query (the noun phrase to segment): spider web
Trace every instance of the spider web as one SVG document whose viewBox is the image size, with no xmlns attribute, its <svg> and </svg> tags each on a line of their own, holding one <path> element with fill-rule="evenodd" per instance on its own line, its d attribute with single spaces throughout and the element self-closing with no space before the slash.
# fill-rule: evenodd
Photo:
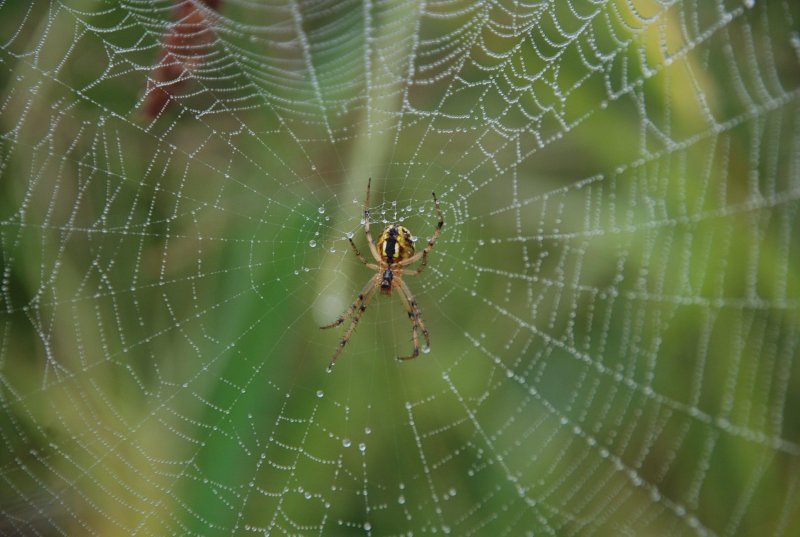
<svg viewBox="0 0 800 537">
<path fill-rule="evenodd" d="M 578 1 L 198 1 L 93 0 L 4 2 L 0 10 L 0 535 L 618 535 L 788 535 L 800 533 L 800 371 L 798 365 L 800 135 L 800 9 L 790 0 Z M 393 359 L 411 351 L 411 326 L 398 298 L 375 297 L 331 374 L 324 370 L 343 333 L 318 330 L 346 309 L 371 274 L 349 249 L 348 236 L 366 253 L 362 205 L 368 177 L 372 177 L 372 232 L 399 221 L 424 244 L 436 226 L 431 191 L 441 200 L 445 224 L 422 275 L 407 278 L 431 333 L 431 351 L 406 364 Z"/>
</svg>

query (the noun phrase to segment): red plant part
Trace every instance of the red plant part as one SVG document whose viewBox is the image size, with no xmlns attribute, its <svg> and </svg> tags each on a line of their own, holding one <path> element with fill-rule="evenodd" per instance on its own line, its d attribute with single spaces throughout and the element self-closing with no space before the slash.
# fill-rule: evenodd
<svg viewBox="0 0 800 537">
<path fill-rule="evenodd" d="M 216 38 L 213 26 L 221 0 L 182 0 L 177 3 L 174 12 L 174 23 L 168 27 L 162 39 L 162 46 L 159 59 L 155 67 L 148 77 L 145 96 L 142 106 L 143 113 L 150 118 L 154 118 L 164 111 L 174 96 L 181 92 L 189 79 L 190 75 L 202 65 Z"/>
</svg>

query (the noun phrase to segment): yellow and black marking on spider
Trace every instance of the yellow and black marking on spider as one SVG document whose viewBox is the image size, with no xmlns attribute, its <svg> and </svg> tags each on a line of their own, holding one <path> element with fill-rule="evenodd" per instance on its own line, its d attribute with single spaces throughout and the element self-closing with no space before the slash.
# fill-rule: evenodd
<svg viewBox="0 0 800 537">
<path fill-rule="evenodd" d="M 364 229 L 370 252 L 377 263 L 371 263 L 360 253 L 352 239 L 349 240 L 353 250 L 360 261 L 366 266 L 377 272 L 366 284 L 350 307 L 332 323 L 321 327 L 323 329 L 339 326 L 352 317 L 351 323 L 341 339 L 328 366 L 329 372 L 349 340 L 362 315 L 365 311 L 376 290 L 380 289 L 382 294 L 391 295 L 393 290 L 397 290 L 412 325 L 413 352 L 409 355 L 397 360 L 408 360 L 418 357 L 420 350 L 418 331 L 422 331 L 426 344 L 426 348 L 430 348 L 430 337 L 414 295 L 403 279 L 403 275 L 419 275 L 427 265 L 428 254 L 432 249 L 444 223 L 442 212 L 435 193 L 432 193 L 438 219 L 438 223 L 426 247 L 419 253 L 415 252 L 414 241 L 409 230 L 398 224 L 392 224 L 386 227 L 379 237 L 376 245 L 373 240 L 369 225 L 369 198 L 371 182 L 371 177 L 368 182 L 364 211 Z M 416 268 L 405 273 L 407 266 L 421 259 L 421 264 Z"/>
</svg>

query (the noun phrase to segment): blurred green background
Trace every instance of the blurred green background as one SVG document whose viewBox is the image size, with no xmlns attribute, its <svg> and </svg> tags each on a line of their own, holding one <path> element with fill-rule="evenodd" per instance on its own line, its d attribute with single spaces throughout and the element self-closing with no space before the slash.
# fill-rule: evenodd
<svg viewBox="0 0 800 537">
<path fill-rule="evenodd" d="M 798 370 L 798 195 L 800 191 L 800 9 L 789 2 L 441 2 L 221 2 L 218 13 L 201 2 L 84 1 L 0 3 L 0 535 L 586 535 L 793 535 L 800 532 L 800 374 Z M 446 224 L 423 275 L 408 278 L 431 332 L 431 352 L 401 365 L 392 358 L 411 352 L 410 325 L 398 298 L 375 297 L 331 375 L 324 371 L 344 329 L 319 331 L 345 309 L 371 275 L 348 250 L 350 233 L 364 254 L 363 199 L 371 176 L 373 235 L 390 222 L 403 222 L 423 245 L 436 225 L 431 191 L 441 199 Z M 186 80 L 162 115 L 142 113 L 164 44 L 182 9 L 198 17 L 174 54 Z"/>
</svg>

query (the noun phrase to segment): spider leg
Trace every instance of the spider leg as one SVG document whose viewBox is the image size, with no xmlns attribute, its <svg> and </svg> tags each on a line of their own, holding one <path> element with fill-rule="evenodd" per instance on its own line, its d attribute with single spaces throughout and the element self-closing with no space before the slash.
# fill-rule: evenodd
<svg viewBox="0 0 800 537">
<path fill-rule="evenodd" d="M 369 201 L 371 182 L 371 176 L 368 181 L 364 210 L 364 223 L 365 233 L 368 243 L 370 251 L 376 261 L 380 263 L 381 257 L 378 251 L 371 234 L 369 226 Z"/>
<path fill-rule="evenodd" d="M 424 322 L 421 311 L 411 290 L 405 282 L 400 277 L 400 285 L 406 296 L 409 301 L 410 305 L 416 312 L 416 319 L 419 327 L 423 334 L 427 347 L 430 347 L 430 341 L 429 332 Z"/>
<path fill-rule="evenodd" d="M 365 285 L 352 305 L 334 321 L 332 323 L 319 327 L 322 329 L 326 329 L 336 327 L 342 324 L 346 320 L 352 316 L 355 311 L 364 300 L 366 296 L 370 293 L 370 288 L 374 288 L 378 285 L 377 280 L 377 276 L 370 278 L 366 285 Z"/>
<path fill-rule="evenodd" d="M 424 270 L 427 265 L 428 257 L 428 251 L 422 251 L 422 261 L 420 265 L 416 269 L 408 271 L 409 272 L 404 272 L 404 275 L 409 275 L 414 276 L 420 274 Z"/>
<path fill-rule="evenodd" d="M 373 263 L 369 263 L 366 258 L 362 255 L 351 238 L 348 239 L 353 250 L 360 261 L 369 268 L 373 270 L 378 270 L 381 268 Z"/>
<path fill-rule="evenodd" d="M 411 355 L 396 358 L 401 361 L 413 359 L 418 356 L 420 351 L 418 331 L 422 331 L 426 343 L 426 347 L 430 348 L 430 342 L 429 333 L 422 318 L 421 312 L 416 302 L 416 300 L 410 289 L 401 277 L 395 276 L 395 279 L 398 283 L 399 294 L 410 320 L 412 324 L 412 338 L 414 347 Z"/>
<path fill-rule="evenodd" d="M 348 342 L 361 317 L 365 311 L 370 301 L 379 287 L 371 280 L 372 288 L 367 291 L 365 295 L 363 295 L 363 299 L 359 299 L 361 303 L 354 315 L 350 325 L 341 339 L 339 344 L 333 355 L 326 371 L 330 372 L 339 356 Z"/>
<path fill-rule="evenodd" d="M 427 262 L 427 256 L 434 246 L 444 224 L 444 221 L 439 202 L 434 192 L 432 193 L 438 218 L 438 222 L 433 234 L 426 247 L 422 251 L 417 253 L 409 258 L 399 261 L 396 265 L 400 267 L 404 267 L 417 261 L 421 258 L 423 258 L 423 265 L 418 269 L 417 273 L 424 269 L 424 266 Z"/>
</svg>

